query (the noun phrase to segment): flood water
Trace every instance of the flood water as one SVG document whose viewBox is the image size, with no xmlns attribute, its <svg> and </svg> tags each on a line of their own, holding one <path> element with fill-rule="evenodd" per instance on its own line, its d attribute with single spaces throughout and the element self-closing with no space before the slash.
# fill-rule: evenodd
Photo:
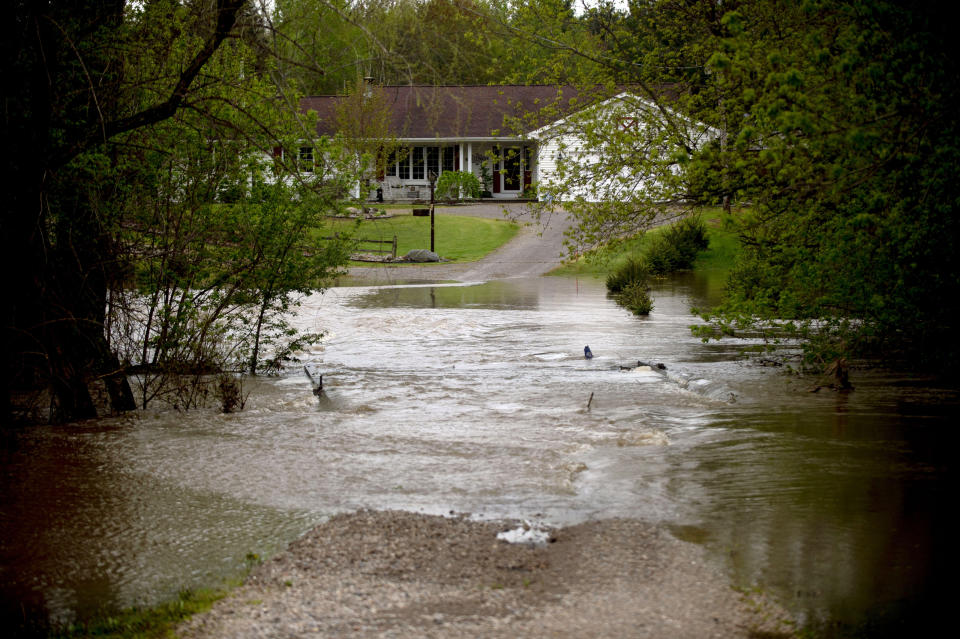
<svg viewBox="0 0 960 639">
<path fill-rule="evenodd" d="M 612 517 L 630 517 L 661 523 L 683 539 L 702 544 L 735 585 L 770 592 L 805 622 L 852 625 L 882 636 L 942 617 L 956 553 L 947 478 L 952 479 L 959 400 L 955 392 L 891 373 L 854 372 L 855 393 L 808 392 L 813 384 L 743 360 L 740 340 L 705 344 L 690 334 L 690 307 L 709 304 L 716 289 L 688 275 L 659 284 L 653 291 L 655 310 L 647 319 L 634 317 L 607 299 L 601 281 L 560 278 L 515 279 L 468 285 L 400 285 L 332 289 L 302 306 L 296 321 L 305 328 L 328 331 L 325 342 L 304 355 L 304 363 L 324 375 L 326 394 L 318 401 L 301 371 L 255 382 L 243 413 L 152 411 L 141 416 L 16 431 L 3 440 L 0 494 L 0 575 L 4 615 L 45 615 L 65 621 L 101 607 L 156 603 L 187 587 L 210 586 L 243 570 L 246 554 L 270 555 L 331 514 L 363 508 L 469 513 L 482 518 L 522 518 L 556 525 Z M 664 362 L 668 371 L 620 370 L 638 360 Z M 585 344 L 596 356 L 583 358 Z"/>
</svg>

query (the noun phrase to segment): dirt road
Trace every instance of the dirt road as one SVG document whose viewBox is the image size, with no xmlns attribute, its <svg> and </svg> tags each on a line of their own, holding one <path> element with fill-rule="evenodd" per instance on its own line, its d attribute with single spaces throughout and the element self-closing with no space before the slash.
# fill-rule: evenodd
<svg viewBox="0 0 960 639">
<path fill-rule="evenodd" d="M 506 278 L 536 276 L 547 272 L 562 263 L 563 253 L 563 233 L 572 224 L 562 213 L 553 216 L 546 225 L 541 225 L 533 220 L 523 204 L 509 203 L 484 203 L 469 205 L 437 208 L 437 214 L 446 216 L 453 215 L 504 219 L 506 211 L 522 225 L 517 235 L 509 242 L 477 262 L 463 263 L 415 265 L 407 264 L 386 264 L 367 267 L 351 267 L 350 274 L 368 281 L 383 283 L 396 283 L 453 281 L 472 282 Z"/>
<path fill-rule="evenodd" d="M 794 636 L 784 611 L 759 596 L 737 593 L 704 558 L 702 548 L 676 539 L 663 529 L 643 522 L 624 520 L 596 521 L 553 531 L 553 541 L 540 549 L 498 541 L 497 534 L 517 524 L 473 521 L 458 517 L 448 518 L 411 513 L 362 511 L 332 518 L 292 544 L 289 549 L 258 568 L 244 586 L 177 630 L 183 638 L 249 638 L 344 637 L 423 639 L 525 637 L 627 639 L 757 639 L 788 639 Z"/>
</svg>

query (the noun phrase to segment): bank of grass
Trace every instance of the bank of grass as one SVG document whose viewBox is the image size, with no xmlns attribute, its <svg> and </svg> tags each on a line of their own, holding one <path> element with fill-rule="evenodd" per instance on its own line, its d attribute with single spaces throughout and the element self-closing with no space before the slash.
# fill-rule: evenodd
<svg viewBox="0 0 960 639">
<path fill-rule="evenodd" d="M 519 230 L 518 224 L 506 220 L 448 215 L 444 215 L 442 207 L 435 211 L 435 250 L 442 257 L 452 262 L 469 262 L 478 260 L 512 239 Z M 333 231 L 351 232 L 354 237 L 372 240 L 391 241 L 395 234 L 398 240 L 398 255 L 403 255 L 414 249 L 430 249 L 430 216 L 415 217 L 408 208 L 389 210 L 390 218 L 363 220 L 359 223 L 349 220 L 331 220 Z M 357 249 L 361 252 L 366 249 L 387 249 L 388 245 L 360 244 Z"/>
<path fill-rule="evenodd" d="M 623 266 L 632 258 L 643 254 L 647 247 L 653 242 L 655 237 L 664 231 L 667 227 L 663 226 L 652 229 L 640 237 L 627 240 L 615 249 L 602 254 L 585 257 L 567 263 L 551 271 L 549 275 L 605 278 L 608 274 Z M 694 271 L 702 272 L 725 273 L 732 268 L 739 249 L 739 241 L 735 232 L 724 227 L 722 209 L 708 208 L 701 211 L 700 215 L 706 227 L 709 244 L 708 248 L 699 254 L 693 266 Z"/>
<path fill-rule="evenodd" d="M 182 591 L 175 600 L 150 607 L 133 607 L 119 611 L 100 614 L 90 619 L 55 629 L 46 635 L 52 639 L 76 639 L 90 637 L 124 639 L 150 639 L 175 636 L 174 631 L 177 626 L 194 615 L 209 610 L 215 602 L 223 598 L 233 589 L 241 585 L 241 580 L 227 582 L 222 588 L 190 590 Z"/>
<path fill-rule="evenodd" d="M 175 637 L 175 628 L 193 616 L 208 611 L 217 602 L 242 585 L 253 569 L 263 561 L 261 556 L 251 552 L 245 556 L 245 568 L 240 575 L 223 580 L 222 586 L 215 588 L 187 589 L 180 591 L 176 599 L 147 607 L 136 606 L 116 611 L 106 611 L 75 623 L 51 629 L 46 635 L 49 639 L 76 639 L 93 637 L 111 639 L 151 639 Z M 42 635 L 36 631 L 34 635 Z"/>
</svg>

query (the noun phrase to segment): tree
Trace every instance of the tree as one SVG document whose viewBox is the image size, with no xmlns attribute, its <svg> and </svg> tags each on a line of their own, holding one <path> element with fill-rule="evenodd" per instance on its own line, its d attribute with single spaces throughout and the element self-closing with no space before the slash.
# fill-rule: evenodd
<svg viewBox="0 0 960 639">
<path fill-rule="evenodd" d="M 404 152 L 399 136 L 402 132 L 394 129 L 392 106 L 381 88 L 359 77 L 353 84 L 350 93 L 339 100 L 334 110 L 336 125 L 344 149 L 349 155 L 349 174 L 358 176 L 362 182 L 357 195 L 363 202 L 369 193 L 368 183 L 370 178 L 383 175 L 388 162 Z"/>
<path fill-rule="evenodd" d="M 720 331 L 736 330 L 738 318 L 750 317 L 751 321 L 796 320 L 786 328 L 808 340 L 808 362 L 818 366 L 848 355 L 871 352 L 914 365 L 944 369 L 956 353 L 952 315 L 944 301 L 960 295 L 956 252 L 958 188 L 951 176 L 960 166 L 957 109 L 960 103 L 957 69 L 940 5 L 905 6 L 898 3 L 849 1 L 841 3 L 809 2 L 797 7 L 787 3 L 762 6 L 752 3 L 722 16 L 725 32 L 709 62 L 723 101 L 713 113 L 727 117 L 727 146 L 714 145 L 693 162 L 693 192 L 709 202 L 724 193 L 751 204 L 750 213 L 736 220 L 746 250 L 729 284 L 730 301 L 713 316 Z"/>
<path fill-rule="evenodd" d="M 548 179 L 537 185 L 541 201 L 532 208 L 542 218 L 561 206 L 577 223 L 567 234 L 568 249 L 574 255 L 614 244 L 643 232 L 658 220 L 679 215 L 691 205 L 687 201 L 685 159 L 719 134 L 715 129 L 685 117 L 663 104 L 666 100 L 656 96 L 658 103 L 635 95 L 636 88 L 586 87 L 578 93 L 578 100 L 595 103 L 563 118 L 540 134 L 540 162 L 554 165 Z"/>
<path fill-rule="evenodd" d="M 108 334 L 127 369 L 136 373 L 138 403 L 143 408 L 158 398 L 183 409 L 201 405 L 226 378 L 213 378 L 214 373 L 261 370 L 266 346 L 274 363 L 291 356 L 291 352 L 318 337 L 296 332 L 286 320 L 302 295 L 321 287 L 331 272 L 346 261 L 343 243 L 322 240 L 322 217 L 336 208 L 353 170 L 339 142 L 313 139 L 314 121 L 289 106 L 299 104 L 296 94 L 278 91 L 275 79 L 277 60 L 261 58 L 259 37 L 227 42 L 207 65 L 206 74 L 217 80 L 196 88 L 189 100 L 191 108 L 164 122 L 129 133 L 116 142 L 127 170 L 122 229 L 132 273 L 121 289 L 112 290 Z"/>
<path fill-rule="evenodd" d="M 350 93 L 357 80 L 368 76 L 380 84 L 483 84 L 499 80 L 505 71 L 497 64 L 497 52 L 502 49 L 500 36 L 492 32 L 491 4 L 482 0 L 396 0 L 372 2 L 281 0 L 276 5 L 275 21 L 278 50 L 283 54 L 283 75 L 294 80 L 305 93 L 314 95 Z"/>
<path fill-rule="evenodd" d="M 103 173 L 112 160 L 107 142 L 115 136 L 171 117 L 183 103 L 204 66 L 231 31 L 244 3 L 239 0 L 220 0 L 211 11 L 200 11 L 196 17 L 194 36 L 181 57 L 185 63 L 177 75 L 154 83 L 152 95 L 136 101 L 127 99 L 124 59 L 132 34 L 125 21 L 125 3 L 118 0 L 103 0 L 78 4 L 58 1 L 18 3 L 3 27 L 4 71 L 4 148 L 18 150 L 4 154 L 4 171 L 11 186 L 3 205 L 2 230 L 6 271 L 13 281 L 3 324 L 2 411 L 7 421 L 11 413 L 10 394 L 14 383 L 49 381 L 53 400 L 53 419 L 85 418 L 96 414 L 87 383 L 93 378 L 107 379 L 115 409 L 130 408 L 130 396 L 103 333 L 106 288 L 116 264 L 110 175 Z"/>
<path fill-rule="evenodd" d="M 590 47 L 578 47 L 578 40 L 591 37 L 576 18 L 570 0 L 543 0 L 536 2 L 513 2 L 509 0 L 490 0 L 485 3 L 458 3 L 464 11 L 481 18 L 484 37 L 483 44 L 474 47 L 474 69 L 471 76 L 476 77 L 481 73 L 485 83 L 500 84 L 547 84 L 571 82 L 571 78 L 578 77 L 590 62 L 583 54 Z"/>
<path fill-rule="evenodd" d="M 256 369 L 262 341 L 282 330 L 283 323 L 269 319 L 290 306 L 286 294 L 307 286 L 284 275 L 295 271 L 318 286 L 328 268 L 343 257 L 336 247 L 311 251 L 318 259 L 306 261 L 301 238 L 305 221 L 314 220 L 343 189 L 341 181 L 318 179 L 319 171 L 296 162 L 301 148 L 314 144 L 312 123 L 299 114 L 298 94 L 282 92 L 263 16 L 242 0 L 188 3 L 160 0 L 134 4 L 106 0 L 82 4 L 46 2 L 20 4 L 4 28 L 4 143 L 19 154 L 5 153 L 5 167 L 12 184 L 2 220 L 5 264 L 13 280 L 10 306 L 4 309 L 2 395 L 5 420 L 10 418 L 13 388 L 50 387 L 52 420 L 70 420 L 97 416 L 89 385 L 104 382 L 114 411 L 135 407 L 127 379 L 128 365 L 144 366 L 178 357 L 196 372 L 203 369 L 206 348 L 217 331 L 233 339 L 237 325 L 217 321 L 225 317 L 242 318 L 253 305 L 258 309 L 253 340 L 237 342 Z M 249 199 L 254 170 L 278 145 L 294 151 L 278 159 L 272 183 L 299 188 L 298 206 L 254 205 L 216 208 L 216 199 Z M 139 358 L 118 347 L 119 309 L 148 308 Z M 343 155 L 323 140 L 318 143 L 332 161 Z M 308 216 L 289 213 L 309 200 L 315 206 Z M 132 284 L 148 295 L 131 304 Z M 156 268 L 154 276 L 143 279 L 143 271 Z"/>
<path fill-rule="evenodd" d="M 358 19 L 368 28 L 370 55 L 365 74 L 384 84 L 484 84 L 495 81 L 502 75 L 502 70 L 495 67 L 497 38 L 490 34 L 491 24 L 487 3 L 482 0 L 392 0 L 387 2 L 358 2 L 356 8 Z"/>
<path fill-rule="evenodd" d="M 629 86 L 651 106 L 648 131 L 659 131 L 653 146 L 636 143 L 636 133 L 593 122 L 577 131 L 585 149 L 603 149 L 566 173 L 567 193 L 576 193 L 576 175 L 617 181 L 610 169 L 620 164 L 623 176 L 667 175 L 655 198 L 617 197 L 591 207 L 572 197 L 579 224 L 573 240 L 589 248 L 643 228 L 660 203 L 685 202 L 693 205 L 744 204 L 746 211 L 727 220 L 739 230 L 744 248 L 742 261 L 730 279 L 728 302 L 711 315 L 714 324 L 703 333 L 728 334 L 757 323 L 776 322 L 782 335 L 804 338 L 809 363 L 822 365 L 845 355 L 879 353 L 920 366 L 942 367 L 955 356 L 950 301 L 959 293 L 956 253 L 958 188 L 950 177 L 958 168 L 957 120 L 960 74 L 949 44 L 948 21 L 939 3 L 906 4 L 893 1 L 803 2 L 661 0 L 630 5 L 629 15 L 600 9 L 581 18 L 593 37 L 571 42 L 553 21 L 528 38 L 556 42 L 557 56 L 577 55 L 593 63 L 597 79 Z M 707 144 L 691 145 L 683 132 L 690 121 L 703 122 L 714 131 Z"/>
<path fill-rule="evenodd" d="M 337 0 L 330 2 L 317 2 L 313 0 L 277 0 L 272 18 L 273 27 L 271 31 L 279 65 L 279 72 L 285 81 L 307 95 L 340 94 L 369 72 L 373 34 L 362 21 L 357 8 L 349 0 Z"/>
<path fill-rule="evenodd" d="M 287 319 L 292 309 L 298 308 L 302 297 L 315 291 L 349 260 L 348 239 L 345 235 L 341 241 L 332 241 L 320 235 L 323 214 L 335 209 L 339 194 L 346 186 L 341 181 L 350 174 L 346 163 L 336 164 L 328 160 L 323 172 L 317 167 L 309 188 L 292 189 L 282 181 L 260 184 L 254 205 L 255 211 L 245 243 L 253 247 L 256 263 L 252 270 L 248 290 L 256 291 L 250 333 L 240 342 L 245 344 L 250 373 L 255 374 L 262 368 L 275 371 L 305 345 L 316 342 L 322 335 L 314 333 L 300 334 L 289 326 Z M 316 145 L 320 156 L 333 158 L 329 141 L 323 140 Z M 262 366 L 264 346 L 272 347 L 272 356 L 266 367 Z M 318 182 L 326 184 L 326 188 L 317 188 Z"/>
</svg>

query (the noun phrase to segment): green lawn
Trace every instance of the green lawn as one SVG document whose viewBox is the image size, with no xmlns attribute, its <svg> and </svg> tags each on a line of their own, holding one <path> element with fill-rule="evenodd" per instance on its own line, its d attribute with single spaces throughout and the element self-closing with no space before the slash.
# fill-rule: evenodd
<svg viewBox="0 0 960 639">
<path fill-rule="evenodd" d="M 435 213 L 435 250 L 442 257 L 453 262 L 465 262 L 476 261 L 513 238 L 519 228 L 517 224 L 506 220 L 444 215 L 439 207 Z M 398 255 L 403 255 L 413 249 L 430 249 L 430 217 L 415 217 L 407 211 L 388 211 L 393 217 L 360 221 L 359 226 L 355 221 L 343 220 L 331 220 L 334 231 L 341 230 L 352 231 L 356 238 L 376 240 L 391 240 L 395 234 L 398 239 Z M 359 249 L 378 248 L 378 245 L 361 245 Z M 388 245 L 379 245 L 386 250 Z"/>
<path fill-rule="evenodd" d="M 707 226 L 710 244 L 708 249 L 699 255 L 694 265 L 694 271 L 729 271 L 732 267 L 739 248 L 739 242 L 735 233 L 722 227 L 722 210 L 715 208 L 703 209 L 701 215 Z M 552 271 L 550 275 L 567 275 L 603 277 L 626 261 L 630 256 L 642 253 L 645 244 L 665 227 L 658 227 L 638 238 L 627 240 L 613 252 L 591 260 L 582 257 L 578 260 L 564 265 Z"/>
</svg>

